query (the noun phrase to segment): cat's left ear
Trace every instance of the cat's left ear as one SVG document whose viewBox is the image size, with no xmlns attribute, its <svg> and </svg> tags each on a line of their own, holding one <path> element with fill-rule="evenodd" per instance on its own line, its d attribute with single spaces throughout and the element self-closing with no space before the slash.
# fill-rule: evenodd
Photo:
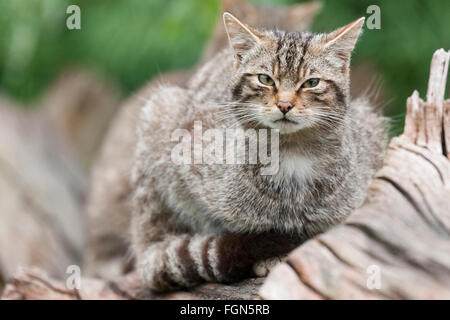
<svg viewBox="0 0 450 320">
<path fill-rule="evenodd" d="M 243 23 L 226 11 L 223 16 L 225 27 L 230 43 L 234 50 L 236 54 L 237 59 L 241 61 L 246 52 L 251 49 L 260 44 L 262 39 L 262 35 L 258 31 Z"/>
<path fill-rule="evenodd" d="M 364 17 L 363 17 L 326 35 L 325 40 L 325 49 L 329 49 L 334 51 L 341 57 L 345 59 L 349 59 L 359 36 L 361 34 L 365 19 Z"/>
</svg>

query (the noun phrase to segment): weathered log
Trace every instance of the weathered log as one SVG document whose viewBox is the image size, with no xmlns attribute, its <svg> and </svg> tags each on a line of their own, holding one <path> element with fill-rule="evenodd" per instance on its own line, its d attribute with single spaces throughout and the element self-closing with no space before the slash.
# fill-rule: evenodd
<svg viewBox="0 0 450 320">
<path fill-rule="evenodd" d="M 173 299 L 253 299 L 259 297 L 266 299 L 390 299 L 450 298 L 450 100 L 444 100 L 444 93 L 449 54 L 442 50 L 437 50 L 432 60 L 427 98 L 426 102 L 420 99 L 417 90 L 408 100 L 404 133 L 391 141 L 383 167 L 376 175 L 363 205 L 352 213 L 344 223 L 308 241 L 291 253 L 286 262 L 279 264 L 270 274 L 262 286 L 263 278 L 247 280 L 233 285 L 205 284 L 193 290 L 160 295 L 154 294 L 143 288 L 137 276 L 132 274 L 113 282 L 96 279 L 83 279 L 80 289 L 68 289 L 64 282 L 52 280 L 42 273 L 34 270 L 20 270 L 8 283 L 2 297 L 6 299 Z"/>
<path fill-rule="evenodd" d="M 290 254 L 287 261 L 274 269 L 261 289 L 259 294 L 266 299 L 303 299 L 307 298 L 322 299 L 450 299 L 450 188 L 449 133 L 450 129 L 449 116 L 450 99 L 444 102 L 444 96 L 449 56 L 442 48 L 433 55 L 426 103 L 420 99 L 416 90 L 407 102 L 407 113 L 404 133 L 390 142 L 383 168 L 377 173 L 368 191 L 368 195 L 362 207 L 354 211 L 345 223 L 305 243 Z"/>
<path fill-rule="evenodd" d="M 10 277 L 19 265 L 40 267 L 46 270 L 54 277 L 63 277 L 67 265 L 80 262 L 84 238 L 81 214 L 86 183 L 84 175 L 74 161 L 72 155 L 59 140 L 54 128 L 41 114 L 24 110 L 1 97 L 0 102 L 0 269 L 0 279 Z"/>
<path fill-rule="evenodd" d="M 12 279 L 10 280 L 3 293 L 2 299 L 18 299 L 31 300 L 40 299 L 51 300 L 55 299 L 74 300 L 96 300 L 100 299 L 104 300 L 145 299 L 187 299 L 191 300 L 204 299 L 215 299 L 219 300 L 228 299 L 244 299 L 246 300 L 258 298 L 257 292 L 263 281 L 263 278 L 250 279 L 231 285 L 226 285 L 214 283 L 205 284 L 189 291 L 181 291 L 157 295 L 142 287 L 140 279 L 134 274 L 130 274 L 116 281 L 106 281 L 98 279 L 83 278 L 78 288 L 68 285 L 63 281 L 59 281 L 49 278 L 44 272 L 34 269 L 19 269 Z"/>
</svg>

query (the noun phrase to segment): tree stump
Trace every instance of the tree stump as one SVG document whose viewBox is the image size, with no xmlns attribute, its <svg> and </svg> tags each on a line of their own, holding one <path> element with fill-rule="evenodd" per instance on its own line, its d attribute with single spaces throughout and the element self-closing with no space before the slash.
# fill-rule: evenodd
<svg viewBox="0 0 450 320">
<path fill-rule="evenodd" d="M 363 205 L 352 213 L 346 222 L 306 242 L 289 255 L 287 261 L 278 265 L 269 275 L 267 279 L 250 279 L 232 285 L 214 284 L 205 284 L 192 290 L 159 295 L 154 294 L 143 288 L 138 277 L 132 274 L 113 282 L 96 279 L 83 279 L 80 289 L 71 289 L 62 281 L 55 281 L 39 270 L 29 269 L 20 269 L 5 287 L 3 299 L 253 299 L 257 298 L 272 299 L 450 299 L 450 100 L 443 100 L 450 54 L 441 49 L 433 55 L 426 102 L 420 99 L 417 90 L 407 101 L 407 111 L 404 133 L 391 141 L 383 167 L 375 176 Z"/>
</svg>

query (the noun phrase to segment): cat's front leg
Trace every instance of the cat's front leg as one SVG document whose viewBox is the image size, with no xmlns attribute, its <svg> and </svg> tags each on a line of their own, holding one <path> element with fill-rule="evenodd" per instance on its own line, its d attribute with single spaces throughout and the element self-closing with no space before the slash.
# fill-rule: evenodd
<svg viewBox="0 0 450 320">
<path fill-rule="evenodd" d="M 259 261 L 255 263 L 252 267 L 253 274 L 258 277 L 263 277 L 267 276 L 274 267 L 280 263 L 286 261 L 287 259 L 287 255 L 280 255 L 282 256 L 277 256 L 262 260 Z"/>
</svg>

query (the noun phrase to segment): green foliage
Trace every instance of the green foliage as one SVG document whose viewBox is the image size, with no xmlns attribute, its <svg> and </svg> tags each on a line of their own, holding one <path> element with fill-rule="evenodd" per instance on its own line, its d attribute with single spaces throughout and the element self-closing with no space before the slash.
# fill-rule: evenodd
<svg viewBox="0 0 450 320">
<path fill-rule="evenodd" d="M 214 26 L 220 5 L 218 0 L 0 0 L 0 89 L 19 100 L 29 102 L 36 98 L 54 78 L 58 73 L 68 66 L 79 65 L 86 67 L 118 82 L 126 93 L 131 93 L 156 74 L 163 71 L 188 67 L 195 64 Z M 394 98 L 387 108 L 389 115 L 404 114 L 405 101 L 414 88 L 425 94 L 430 60 L 434 51 L 439 48 L 450 49 L 450 1 L 442 0 L 427 1 L 421 0 L 382 1 L 376 0 L 324 0 L 324 8 L 312 27 L 314 31 L 329 31 L 366 14 L 368 5 L 377 4 L 381 9 L 381 30 L 370 30 L 366 29 L 356 48 L 353 65 L 369 62 L 377 69 L 387 91 L 386 96 Z M 81 30 L 67 30 L 66 25 L 66 9 L 69 4 L 78 4 L 81 9 Z M 295 0 L 256 0 L 252 2 L 281 5 L 295 3 Z"/>
<path fill-rule="evenodd" d="M 82 0 L 78 1 L 58 0 L 1 0 L 0 8 L 0 89 L 23 101 L 28 101 L 36 97 L 63 68 L 73 65 L 81 65 L 96 71 L 119 82 L 127 94 L 136 89 L 155 74 L 165 70 L 189 67 L 197 61 L 202 49 L 212 30 L 220 4 L 216 1 L 192 0 L 188 1 L 172 0 Z M 78 4 L 81 9 L 81 30 L 67 30 L 66 25 L 66 7 L 71 4 Z"/>
</svg>

